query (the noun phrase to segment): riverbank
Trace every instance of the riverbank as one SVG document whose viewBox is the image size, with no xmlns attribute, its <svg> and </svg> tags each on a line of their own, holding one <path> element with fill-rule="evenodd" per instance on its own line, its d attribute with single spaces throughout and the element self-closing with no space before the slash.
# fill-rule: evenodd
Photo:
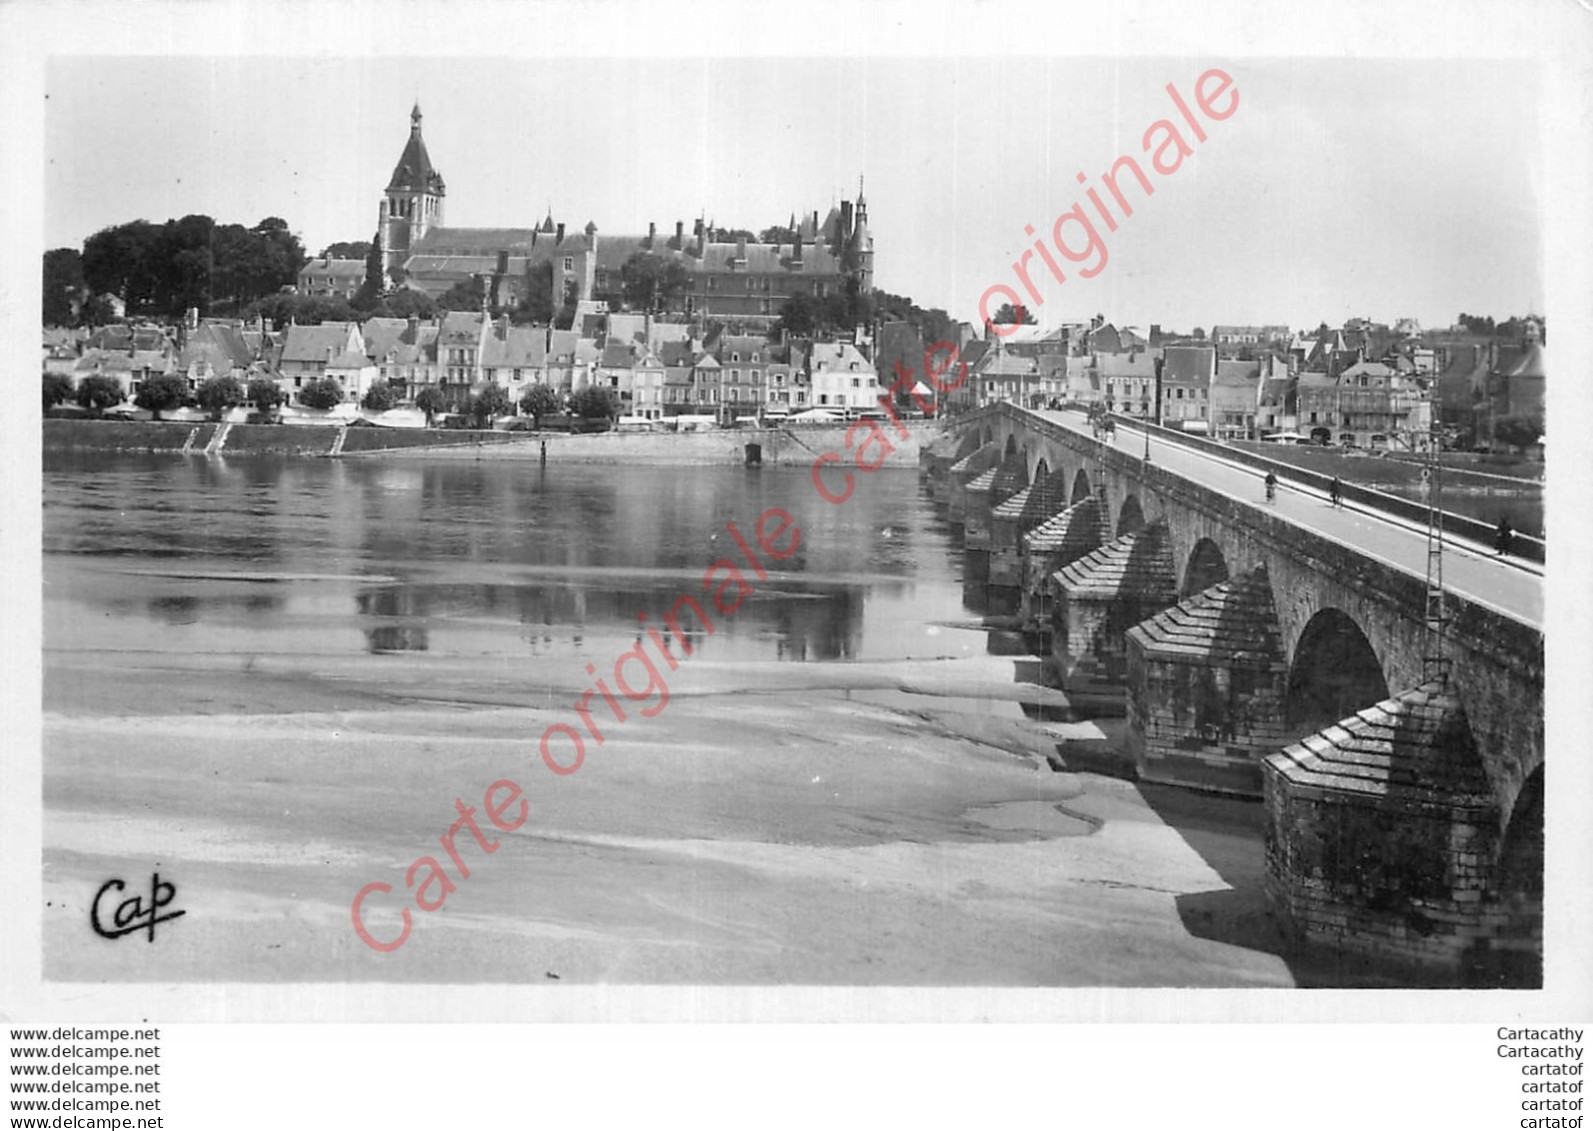
<svg viewBox="0 0 1593 1131">
<path fill-rule="evenodd" d="M 567 434 L 488 430 L 398 429 L 285 424 L 267 425 L 230 424 L 219 454 L 225 456 L 395 457 L 461 460 L 491 459 L 541 461 L 560 462 L 678 465 L 744 464 L 753 445 L 760 463 L 807 465 L 826 450 L 845 454 L 849 424 L 685 432 Z M 204 455 L 220 426 L 207 423 L 46 419 L 43 423 L 43 446 L 45 451 L 99 451 Z M 884 467 L 917 468 L 920 449 L 940 433 L 933 422 L 905 422 L 906 437 L 888 421 L 881 426 L 890 445 Z M 873 444 L 870 457 L 880 449 Z"/>
</svg>

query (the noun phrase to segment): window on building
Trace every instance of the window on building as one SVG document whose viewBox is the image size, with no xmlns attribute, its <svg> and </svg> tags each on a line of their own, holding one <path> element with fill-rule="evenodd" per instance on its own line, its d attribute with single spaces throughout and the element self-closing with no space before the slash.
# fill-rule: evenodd
<svg viewBox="0 0 1593 1131">
<path fill-rule="evenodd" d="M 860 379 L 855 377 L 851 379 L 851 387 L 855 389 L 860 387 Z"/>
<path fill-rule="evenodd" d="M 573 272 L 573 257 L 567 256 L 563 260 L 563 270 L 566 274 Z"/>
<path fill-rule="evenodd" d="M 754 384 L 761 384 L 762 382 L 763 375 L 761 370 L 753 370 L 751 373 L 751 379 Z"/>
</svg>

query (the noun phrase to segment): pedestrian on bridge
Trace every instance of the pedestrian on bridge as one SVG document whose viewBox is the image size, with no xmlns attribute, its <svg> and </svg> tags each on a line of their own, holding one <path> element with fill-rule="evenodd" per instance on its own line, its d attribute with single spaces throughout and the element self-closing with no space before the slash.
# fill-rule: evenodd
<svg viewBox="0 0 1593 1131">
<path fill-rule="evenodd" d="M 1495 548 L 1498 555 L 1505 556 L 1510 554 L 1513 546 L 1514 530 L 1506 517 L 1502 517 L 1497 527 L 1495 541 Z"/>
<path fill-rule="evenodd" d="M 1274 503 L 1276 498 L 1276 493 L 1278 480 L 1275 472 L 1269 470 L 1266 475 L 1264 480 L 1266 499 L 1268 503 Z"/>
<path fill-rule="evenodd" d="M 1342 500 L 1342 484 L 1340 479 L 1335 475 L 1331 481 L 1329 491 L 1331 504 L 1334 508 L 1341 506 Z"/>
</svg>

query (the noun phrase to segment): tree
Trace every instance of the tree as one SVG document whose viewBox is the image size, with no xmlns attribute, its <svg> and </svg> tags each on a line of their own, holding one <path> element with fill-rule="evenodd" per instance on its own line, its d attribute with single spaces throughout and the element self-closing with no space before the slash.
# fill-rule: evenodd
<svg viewBox="0 0 1593 1131">
<path fill-rule="evenodd" d="M 468 403 L 467 412 L 477 428 L 486 428 L 491 426 L 493 418 L 511 413 L 515 407 L 509 395 L 502 387 L 495 384 L 489 384 L 481 393 L 471 397 Z"/>
<path fill-rule="evenodd" d="M 176 374 L 161 374 L 147 378 L 142 382 L 134 400 L 137 407 L 150 411 L 156 420 L 161 419 L 161 413 L 182 406 L 188 398 L 188 385 L 186 379 Z"/>
<path fill-rule="evenodd" d="M 45 252 L 43 258 L 42 319 L 44 326 L 68 326 L 76 324 L 79 306 L 85 295 L 85 283 L 80 252 L 72 248 L 58 248 Z"/>
<path fill-rule="evenodd" d="M 473 275 L 455 284 L 437 300 L 437 306 L 443 310 L 462 311 L 477 311 L 482 310 L 485 290 L 481 275 Z"/>
<path fill-rule="evenodd" d="M 1526 415 L 1511 415 L 1498 418 L 1494 424 L 1494 434 L 1495 440 L 1516 448 L 1526 448 L 1535 444 L 1543 434 L 1543 423 L 1534 417 Z"/>
<path fill-rule="evenodd" d="M 1020 306 L 1016 308 L 1010 303 L 1004 303 L 998 310 L 992 320 L 994 324 L 999 325 L 1021 324 L 1028 325 L 1036 324 L 1036 320 L 1031 311 L 1026 307 Z"/>
<path fill-rule="evenodd" d="M 371 412 L 384 412 L 392 408 L 401 398 L 400 392 L 395 390 L 391 383 L 387 381 L 380 381 L 372 384 L 361 401 L 362 407 Z"/>
<path fill-rule="evenodd" d="M 258 377 L 250 380 L 245 393 L 247 400 L 260 413 L 267 414 L 272 412 L 285 402 L 286 397 L 277 382 L 268 378 Z"/>
<path fill-rule="evenodd" d="M 623 296 L 627 304 L 635 308 L 652 311 L 666 308 L 671 300 L 689 288 L 691 276 L 680 260 L 645 251 L 638 251 L 630 256 L 621 267 Z"/>
<path fill-rule="evenodd" d="M 571 398 L 570 406 L 575 413 L 585 419 L 613 419 L 617 414 L 618 408 L 611 390 L 603 386 L 589 385 L 576 391 Z"/>
<path fill-rule="evenodd" d="M 572 278 L 566 281 L 564 289 L 564 300 L 560 309 L 554 318 L 553 325 L 555 329 L 567 330 L 572 327 L 578 300 L 578 289 L 576 280 Z"/>
<path fill-rule="evenodd" d="M 91 295 L 82 302 L 79 313 L 79 321 L 81 325 L 91 327 L 103 326 L 115 320 L 115 312 L 110 302 L 104 296 Z"/>
<path fill-rule="evenodd" d="M 162 230 L 148 221 L 138 220 L 102 229 L 88 237 L 83 244 L 82 267 L 85 284 L 95 294 L 112 294 L 124 300 L 132 310 L 142 308 L 151 301 L 154 289 L 153 250 Z"/>
<path fill-rule="evenodd" d="M 79 384 L 75 394 L 78 405 L 95 413 L 124 402 L 125 396 L 120 382 L 112 377 L 101 375 L 91 375 L 84 378 Z"/>
<path fill-rule="evenodd" d="M 553 266 L 551 260 L 545 260 L 534 265 L 528 265 L 526 270 L 524 296 L 511 314 L 512 320 L 518 324 L 548 325 L 554 317 Z"/>
<path fill-rule="evenodd" d="M 246 399 L 246 390 L 242 383 L 236 378 L 230 375 L 210 377 L 201 384 L 197 392 L 198 404 L 217 419 L 227 410 L 244 404 Z"/>
<path fill-rule="evenodd" d="M 531 386 L 523 395 L 519 403 L 521 413 L 532 416 L 534 426 L 540 428 L 541 418 L 558 413 L 562 409 L 561 398 L 551 387 L 539 383 Z"/>
<path fill-rule="evenodd" d="M 329 245 L 320 252 L 319 258 L 348 259 L 365 260 L 374 246 L 372 241 L 341 241 Z"/>
<path fill-rule="evenodd" d="M 330 378 L 320 378 L 306 383 L 298 392 L 299 403 L 306 407 L 317 409 L 329 409 L 343 402 L 343 390 L 337 381 Z"/>
<path fill-rule="evenodd" d="M 787 225 L 777 225 L 766 228 L 759 233 L 758 238 L 759 242 L 766 244 L 791 244 L 795 242 L 797 235 L 796 230 Z"/>
<path fill-rule="evenodd" d="M 807 294 L 798 293 L 791 296 L 781 305 L 778 319 L 771 328 L 770 334 L 771 340 L 779 340 L 782 331 L 796 337 L 809 337 L 816 328 L 819 313 L 814 299 Z"/>
<path fill-rule="evenodd" d="M 434 385 L 428 385 L 421 389 L 414 399 L 415 406 L 426 413 L 428 425 L 432 423 L 434 415 L 447 409 L 447 398 L 440 388 Z"/>
<path fill-rule="evenodd" d="M 245 313 L 247 318 L 264 317 L 277 329 L 282 329 L 291 321 L 304 325 L 315 325 L 324 322 L 352 321 L 357 319 L 356 313 L 347 301 L 339 297 L 315 296 L 292 294 L 274 294 L 251 305 Z"/>
<path fill-rule="evenodd" d="M 407 288 L 402 288 L 387 296 L 381 303 L 379 309 L 385 310 L 388 317 L 403 318 L 414 317 L 424 320 L 430 320 L 436 316 L 437 308 L 433 299 L 424 292 Z"/>
<path fill-rule="evenodd" d="M 45 411 L 57 406 L 73 396 L 74 390 L 72 379 L 62 374 L 45 373 L 43 377 L 43 407 Z"/>
</svg>

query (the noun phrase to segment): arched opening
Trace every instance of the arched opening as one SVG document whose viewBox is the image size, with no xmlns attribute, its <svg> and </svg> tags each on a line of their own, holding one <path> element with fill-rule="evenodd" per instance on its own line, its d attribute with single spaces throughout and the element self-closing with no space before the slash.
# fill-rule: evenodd
<svg viewBox="0 0 1593 1131">
<path fill-rule="evenodd" d="M 1043 483 L 1050 477 L 1050 470 L 1047 459 L 1042 455 L 1035 466 L 1031 481 L 1034 483 Z"/>
<path fill-rule="evenodd" d="M 1194 547 L 1185 568 L 1184 581 L 1180 591 L 1181 597 L 1190 597 L 1227 580 L 1230 575 L 1224 556 L 1219 546 L 1209 538 L 1201 538 Z"/>
<path fill-rule="evenodd" d="M 1117 538 L 1135 532 L 1147 525 L 1137 496 L 1130 495 L 1125 500 L 1119 512 L 1115 531 Z"/>
<path fill-rule="evenodd" d="M 1089 477 L 1082 467 L 1077 473 L 1074 479 L 1070 503 L 1077 503 L 1091 497 L 1092 491 Z"/>
<path fill-rule="evenodd" d="M 1376 654 L 1359 626 L 1339 609 L 1322 609 L 1309 621 L 1296 646 L 1286 694 L 1285 723 L 1294 734 L 1306 734 L 1325 727 L 1389 697 L 1389 689 Z"/>
<path fill-rule="evenodd" d="M 993 430 L 989 424 L 986 424 L 980 433 L 980 440 L 982 446 L 993 442 L 994 438 Z"/>
<path fill-rule="evenodd" d="M 1015 434 L 1008 434 L 1003 451 L 1003 455 L 1004 461 L 1010 458 L 1017 454 L 1019 450 Z"/>
</svg>

